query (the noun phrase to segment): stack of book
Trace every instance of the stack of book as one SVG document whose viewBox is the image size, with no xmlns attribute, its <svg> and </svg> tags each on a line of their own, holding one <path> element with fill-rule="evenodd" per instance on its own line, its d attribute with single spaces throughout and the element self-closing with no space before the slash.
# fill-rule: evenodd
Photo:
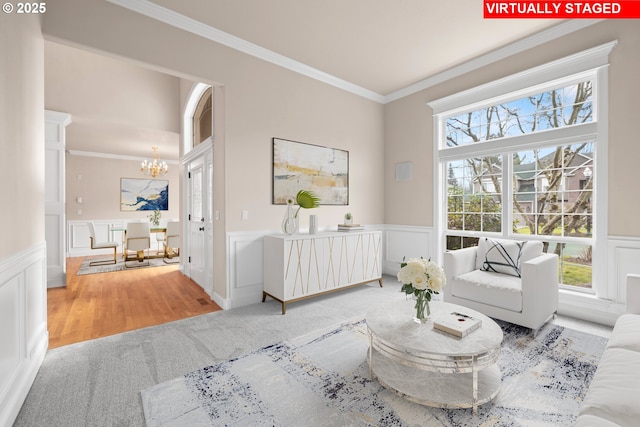
<svg viewBox="0 0 640 427">
<path fill-rule="evenodd" d="M 342 231 L 346 232 L 353 231 L 364 230 L 364 227 L 359 224 L 339 224 L 338 227 L 338 231 Z"/>
<path fill-rule="evenodd" d="M 481 326 L 481 320 L 477 319 L 465 314 L 456 312 L 453 312 L 449 314 L 444 314 L 434 319 L 433 328 L 461 338 L 467 335 Z"/>
</svg>

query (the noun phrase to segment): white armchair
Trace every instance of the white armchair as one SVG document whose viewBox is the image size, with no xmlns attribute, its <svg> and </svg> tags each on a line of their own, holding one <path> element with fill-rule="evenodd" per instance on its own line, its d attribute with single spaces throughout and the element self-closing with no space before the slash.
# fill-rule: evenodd
<svg viewBox="0 0 640 427">
<path fill-rule="evenodd" d="M 444 301 L 461 305 L 480 312 L 488 316 L 532 329 L 535 334 L 558 310 L 558 255 L 542 253 L 543 243 L 538 241 L 519 242 L 507 240 L 488 239 L 483 237 L 477 246 L 444 253 L 444 269 L 447 279 L 447 284 L 444 288 Z"/>
</svg>

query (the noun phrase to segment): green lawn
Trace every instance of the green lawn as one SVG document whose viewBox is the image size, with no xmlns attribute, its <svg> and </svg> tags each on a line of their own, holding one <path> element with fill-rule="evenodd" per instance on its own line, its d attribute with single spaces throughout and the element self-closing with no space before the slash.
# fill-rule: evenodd
<svg viewBox="0 0 640 427">
<path fill-rule="evenodd" d="M 565 261 L 563 264 L 562 275 L 562 282 L 567 285 L 570 285 L 584 287 L 591 287 L 592 279 L 592 270 L 591 266 L 579 265 L 581 264 L 570 263 Z"/>
<path fill-rule="evenodd" d="M 570 262 L 566 260 L 566 256 L 571 253 L 575 256 L 579 254 L 582 249 L 580 247 L 585 247 L 582 245 L 566 245 L 563 251 L 565 259 L 560 266 L 562 268 L 561 275 L 561 280 L 563 284 L 567 285 L 590 288 L 592 281 L 592 267 L 588 265 L 584 265 Z M 520 227 L 516 230 L 518 234 L 529 235 L 530 231 L 528 227 Z M 561 230 L 557 230 L 557 234 L 555 230 L 553 235 L 558 235 Z M 572 251 L 570 246 L 574 247 Z"/>
</svg>

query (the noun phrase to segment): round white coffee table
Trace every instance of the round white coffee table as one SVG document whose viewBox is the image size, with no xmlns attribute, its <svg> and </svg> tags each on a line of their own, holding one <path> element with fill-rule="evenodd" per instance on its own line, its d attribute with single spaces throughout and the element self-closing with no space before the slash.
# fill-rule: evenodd
<svg viewBox="0 0 640 427">
<path fill-rule="evenodd" d="M 367 313 L 366 320 L 370 338 L 368 361 L 371 375 L 385 387 L 414 402 L 425 405 L 444 408 L 472 408 L 475 415 L 478 406 L 490 401 L 497 395 L 501 384 L 501 374 L 496 362 L 500 356 L 503 333 L 501 328 L 490 318 L 476 311 L 460 306 L 443 302 L 431 302 L 431 319 L 454 312 L 463 313 L 482 321 L 482 327 L 461 338 L 433 329 L 432 321 L 422 324 L 415 323 L 413 319 L 415 312 L 413 301 L 401 301 L 380 306 Z"/>
</svg>

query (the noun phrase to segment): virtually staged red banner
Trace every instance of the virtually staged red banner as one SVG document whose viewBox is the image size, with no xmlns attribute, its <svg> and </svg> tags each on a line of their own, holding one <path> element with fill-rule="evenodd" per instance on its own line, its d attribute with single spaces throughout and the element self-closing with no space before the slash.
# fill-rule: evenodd
<svg viewBox="0 0 640 427">
<path fill-rule="evenodd" d="M 616 19 L 640 18 L 640 1 L 616 1 L 612 2 L 594 1 L 583 1 L 579 2 L 569 1 L 506 1 L 484 0 L 484 18 L 499 19 L 530 18 L 555 19 Z"/>
</svg>

